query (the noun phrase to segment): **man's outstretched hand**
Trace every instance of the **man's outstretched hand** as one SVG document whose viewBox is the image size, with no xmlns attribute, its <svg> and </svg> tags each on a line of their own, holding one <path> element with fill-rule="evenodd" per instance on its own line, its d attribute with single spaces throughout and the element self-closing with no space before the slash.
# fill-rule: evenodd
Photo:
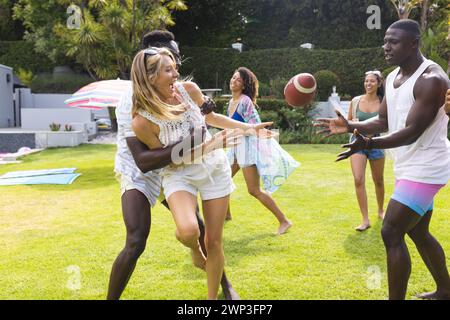
<svg viewBox="0 0 450 320">
<path fill-rule="evenodd" d="M 345 148 L 349 148 L 350 149 L 346 151 L 339 154 L 335 162 L 340 161 L 346 159 L 352 155 L 352 154 L 356 153 L 365 149 L 370 149 L 370 143 L 371 139 L 364 136 L 359 133 L 357 129 L 355 129 L 353 134 L 354 134 L 355 139 L 352 143 L 345 144 L 341 147 Z"/>
<path fill-rule="evenodd" d="M 349 125 L 348 121 L 339 111 L 335 109 L 335 111 L 338 117 L 336 118 L 318 118 L 314 124 L 314 128 L 315 127 L 323 128 L 315 133 L 325 135 L 325 137 L 329 137 L 336 134 L 349 133 Z"/>
</svg>

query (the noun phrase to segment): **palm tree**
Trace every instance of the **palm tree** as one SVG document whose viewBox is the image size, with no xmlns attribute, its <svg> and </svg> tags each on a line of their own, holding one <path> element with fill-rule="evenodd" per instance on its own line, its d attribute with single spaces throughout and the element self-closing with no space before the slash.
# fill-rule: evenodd
<svg viewBox="0 0 450 320">
<path fill-rule="evenodd" d="M 413 8 L 414 8 L 421 4 L 423 0 L 390 0 L 390 1 L 395 7 L 397 11 L 399 19 L 408 19 L 409 15 Z"/>
<path fill-rule="evenodd" d="M 94 0 L 86 3 L 82 8 L 82 21 L 79 29 L 68 30 L 64 25 L 60 24 L 53 30 L 67 47 L 66 55 L 74 58 L 83 65 L 85 70 L 96 80 L 117 78 L 118 76 L 122 79 L 129 79 L 132 58 L 139 49 L 143 35 L 152 29 L 163 28 L 174 23 L 171 16 L 173 10 L 187 10 L 183 0 L 162 1 L 124 0 L 107 1 L 101 0 Z M 114 108 L 108 108 L 113 131 L 117 130 Z"/>
<path fill-rule="evenodd" d="M 54 29 L 58 37 L 65 43 L 67 55 L 76 59 L 94 79 L 109 79 L 119 77 L 123 79 L 128 79 L 131 66 L 132 58 L 139 49 L 143 35 L 152 29 L 164 28 L 174 24 L 171 14 L 174 10 L 187 10 L 184 0 L 158 1 L 130 0 L 117 0 L 111 1 L 95 0 L 87 2 L 87 4 L 83 9 L 82 21 L 79 29 L 68 30 L 61 24 Z"/>
</svg>

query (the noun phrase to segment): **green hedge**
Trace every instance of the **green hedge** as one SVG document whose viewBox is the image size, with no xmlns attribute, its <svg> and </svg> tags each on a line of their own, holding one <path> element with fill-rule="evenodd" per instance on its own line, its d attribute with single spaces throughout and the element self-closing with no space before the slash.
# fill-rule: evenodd
<svg viewBox="0 0 450 320">
<path fill-rule="evenodd" d="M 94 81 L 92 78 L 86 75 L 75 74 L 63 75 L 41 74 L 33 79 L 31 83 L 30 87 L 33 93 L 50 93 L 71 94 L 75 92 L 84 86 Z"/>
<path fill-rule="evenodd" d="M 32 71 L 34 74 L 42 72 L 50 72 L 54 69 L 54 65 L 49 58 L 42 54 L 38 54 L 34 52 L 33 44 L 25 41 L 0 41 L 0 64 L 6 65 L 13 68 L 16 72 L 20 68 L 28 71 Z"/>
<path fill-rule="evenodd" d="M 234 70 L 241 66 L 245 66 L 254 71 L 260 82 L 265 85 L 275 78 L 289 79 L 296 74 L 306 72 L 313 74 L 320 70 L 330 70 L 338 76 L 342 85 L 336 89 L 341 95 L 346 94 L 353 96 L 360 94 L 363 90 L 363 80 L 366 70 L 383 70 L 387 67 L 381 47 L 373 48 L 341 50 L 300 49 L 294 48 L 257 50 L 247 51 L 240 53 L 235 50 L 227 49 L 181 47 L 185 58 L 181 71 L 182 75 L 192 75 L 197 83 L 203 88 L 220 88 L 228 92 L 228 84 Z"/>
<path fill-rule="evenodd" d="M 281 144 L 291 144 L 302 143 L 306 144 L 317 143 L 333 144 L 338 143 L 344 143 L 348 141 L 348 136 L 344 135 L 327 138 L 315 134 L 316 129 L 314 128 L 311 120 L 307 115 L 308 111 L 311 110 L 312 106 L 294 109 L 288 106 L 284 100 L 278 99 L 260 99 L 257 101 L 258 105 L 258 111 L 263 122 L 273 122 L 273 128 L 280 130 L 280 135 L 279 140 Z M 216 112 L 219 113 L 226 114 L 226 109 L 229 99 L 220 98 L 215 100 L 217 107 Z"/>
</svg>

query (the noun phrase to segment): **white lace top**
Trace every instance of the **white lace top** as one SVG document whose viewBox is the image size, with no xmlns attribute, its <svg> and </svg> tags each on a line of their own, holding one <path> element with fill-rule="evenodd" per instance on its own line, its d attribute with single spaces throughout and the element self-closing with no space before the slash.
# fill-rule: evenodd
<svg viewBox="0 0 450 320">
<path fill-rule="evenodd" d="M 199 106 L 194 102 L 184 87 L 182 83 L 174 83 L 175 87 L 181 95 L 181 99 L 187 110 L 182 114 L 178 120 L 162 120 L 144 111 L 139 111 L 139 114 L 159 126 L 160 130 L 159 135 L 159 140 L 165 147 L 177 142 L 182 138 L 190 137 L 190 128 L 193 127 L 195 128 L 206 127 L 205 118 L 201 113 Z M 226 155 L 222 149 L 218 149 L 204 155 L 193 163 L 187 163 L 177 166 L 170 165 L 162 169 L 160 173 L 164 183 L 165 179 L 170 179 L 171 175 L 180 176 L 190 181 L 191 184 L 194 179 L 199 183 L 205 183 L 205 181 L 214 182 L 213 175 L 230 168 Z M 206 129 L 205 140 L 211 140 L 211 135 Z"/>
<path fill-rule="evenodd" d="M 198 128 L 203 126 L 206 127 L 205 119 L 196 103 L 192 99 L 184 87 L 181 83 L 175 83 L 175 87 L 181 95 L 184 103 L 187 109 L 180 117 L 178 120 L 163 120 L 156 117 L 144 110 L 139 110 L 138 113 L 142 116 L 159 126 L 160 130 L 159 135 L 159 139 L 162 144 L 165 147 L 174 143 L 180 140 L 180 138 L 184 138 L 189 136 L 191 127 Z M 211 136 L 207 130 L 206 132 L 206 137 L 207 141 Z"/>
</svg>

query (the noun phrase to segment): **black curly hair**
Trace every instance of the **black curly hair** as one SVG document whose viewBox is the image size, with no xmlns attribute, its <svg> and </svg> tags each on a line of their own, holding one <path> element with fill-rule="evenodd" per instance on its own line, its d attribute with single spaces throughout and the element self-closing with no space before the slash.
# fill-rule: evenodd
<svg viewBox="0 0 450 320">
<path fill-rule="evenodd" d="M 256 106 L 256 100 L 258 95 L 259 83 L 257 78 L 253 72 L 247 68 L 245 67 L 239 67 L 236 71 L 237 73 L 238 71 L 243 82 L 244 87 L 242 93 L 248 96 Z"/>
</svg>

